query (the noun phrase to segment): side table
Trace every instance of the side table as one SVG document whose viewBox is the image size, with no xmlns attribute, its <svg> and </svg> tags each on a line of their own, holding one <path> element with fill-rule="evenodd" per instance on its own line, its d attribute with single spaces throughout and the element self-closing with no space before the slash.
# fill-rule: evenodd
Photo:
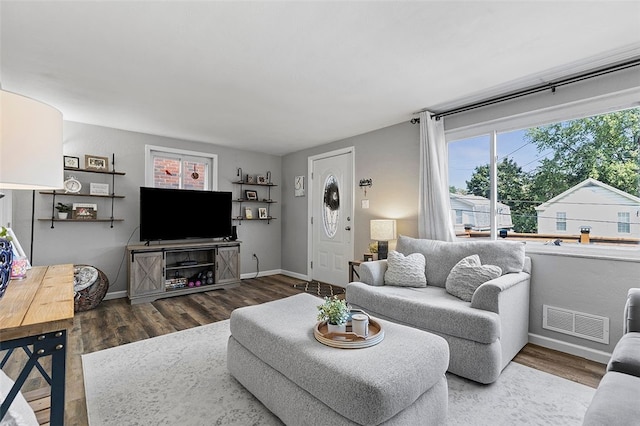
<svg viewBox="0 0 640 426">
<path fill-rule="evenodd" d="M 15 397 L 20 390 L 31 371 L 36 368 L 51 387 L 51 404 L 49 424 L 54 425 L 63 425 L 64 421 L 67 330 L 72 328 L 74 312 L 74 296 L 73 287 L 74 273 L 72 264 L 32 267 L 24 280 L 10 282 L 4 296 L 0 301 L 0 350 L 7 352 L 0 362 L 0 369 L 6 364 L 14 349 L 22 347 L 28 358 L 7 397 L 0 406 L 0 421 L 4 418 Z M 51 356 L 51 375 L 48 374 L 39 362 L 40 358 Z"/>
<path fill-rule="evenodd" d="M 354 275 L 360 278 L 358 272 L 356 271 L 356 267 L 363 263 L 365 261 L 359 260 L 351 260 L 353 261 L 349 261 L 349 282 L 353 282 L 354 280 Z"/>
</svg>

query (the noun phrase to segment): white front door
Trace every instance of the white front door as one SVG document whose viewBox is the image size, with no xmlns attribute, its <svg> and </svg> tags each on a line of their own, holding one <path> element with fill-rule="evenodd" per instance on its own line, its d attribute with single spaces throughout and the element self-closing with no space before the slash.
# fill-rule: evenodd
<svg viewBox="0 0 640 426">
<path fill-rule="evenodd" d="M 311 231 L 311 276 L 313 280 L 344 286 L 348 281 L 348 262 L 352 260 L 353 252 L 353 160 L 353 149 L 347 149 L 310 158 L 311 192 L 310 200 L 311 206 L 310 211 L 312 216 L 310 221 Z"/>
</svg>

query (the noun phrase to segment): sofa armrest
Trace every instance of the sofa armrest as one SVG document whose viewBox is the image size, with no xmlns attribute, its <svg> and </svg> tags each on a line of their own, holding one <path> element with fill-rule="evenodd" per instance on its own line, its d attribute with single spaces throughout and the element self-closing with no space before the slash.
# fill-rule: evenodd
<svg viewBox="0 0 640 426">
<path fill-rule="evenodd" d="M 624 313 L 623 333 L 632 332 L 640 332 L 640 288 L 631 288 L 628 292 Z"/>
<path fill-rule="evenodd" d="M 472 297 L 471 303 L 471 307 L 494 312 L 499 314 L 499 297 L 501 293 L 510 288 L 529 281 L 531 276 L 525 272 L 520 272 L 518 273 L 509 273 L 484 283 L 477 288 Z"/>
<path fill-rule="evenodd" d="M 372 261 L 360 263 L 359 270 L 360 281 L 366 284 L 374 286 L 384 286 L 384 277 L 387 267 L 387 260 L 379 260 L 375 261 Z"/>
</svg>

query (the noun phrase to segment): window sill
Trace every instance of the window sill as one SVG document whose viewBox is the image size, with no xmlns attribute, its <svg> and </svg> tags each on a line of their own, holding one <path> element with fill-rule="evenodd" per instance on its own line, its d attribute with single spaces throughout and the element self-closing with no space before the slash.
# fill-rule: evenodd
<svg viewBox="0 0 640 426">
<path fill-rule="evenodd" d="M 636 246 L 620 248 L 621 247 L 612 247 L 574 244 L 569 243 L 558 246 L 528 241 L 525 249 L 527 254 L 554 256 L 561 256 L 607 260 L 635 262 L 640 262 L 640 247 Z"/>
</svg>

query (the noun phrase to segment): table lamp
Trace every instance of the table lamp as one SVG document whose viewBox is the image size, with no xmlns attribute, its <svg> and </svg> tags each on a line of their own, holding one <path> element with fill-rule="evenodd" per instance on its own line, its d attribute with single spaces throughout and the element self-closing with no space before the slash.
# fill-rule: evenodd
<svg viewBox="0 0 640 426">
<path fill-rule="evenodd" d="M 32 199 L 32 239 L 31 250 L 33 250 L 33 233 L 35 190 L 53 190 L 63 188 L 63 144 L 62 113 L 53 107 L 32 99 L 0 89 L 0 189 L 33 190 Z"/>
<path fill-rule="evenodd" d="M 62 113 L 56 109 L 40 102 L 20 95 L 0 90 L 0 188 L 11 189 L 51 190 L 63 188 Z"/>
<path fill-rule="evenodd" d="M 377 219 L 379 220 L 370 220 L 370 236 L 372 240 L 378 240 L 378 258 L 379 260 L 387 258 L 388 250 L 388 241 L 396 239 L 396 220 Z"/>
</svg>

